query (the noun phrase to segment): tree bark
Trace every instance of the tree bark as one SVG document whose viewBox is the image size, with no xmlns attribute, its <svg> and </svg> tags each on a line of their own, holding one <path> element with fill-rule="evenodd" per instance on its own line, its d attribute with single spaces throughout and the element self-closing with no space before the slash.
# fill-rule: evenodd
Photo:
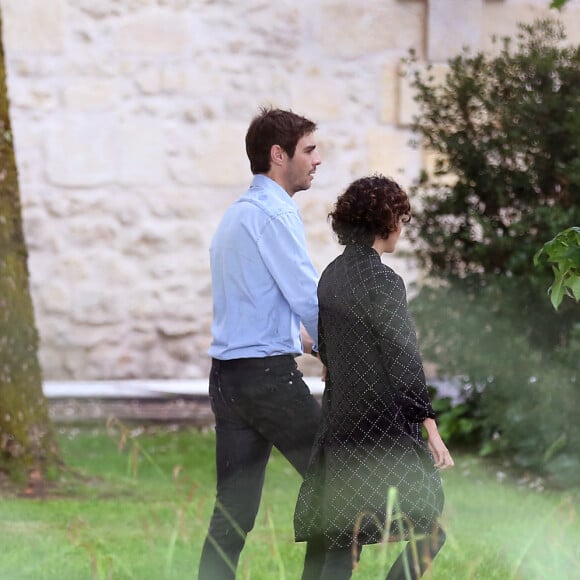
<svg viewBox="0 0 580 580">
<path fill-rule="evenodd" d="M 28 489 L 41 482 L 61 464 L 60 454 L 48 412 L 47 402 L 42 390 L 41 370 L 38 359 L 38 338 L 29 286 L 28 257 L 23 231 L 19 187 L 12 132 L 10 122 L 2 28 L 2 15 L 0 10 L 0 477 L 5 480 L 30 484 Z"/>
</svg>

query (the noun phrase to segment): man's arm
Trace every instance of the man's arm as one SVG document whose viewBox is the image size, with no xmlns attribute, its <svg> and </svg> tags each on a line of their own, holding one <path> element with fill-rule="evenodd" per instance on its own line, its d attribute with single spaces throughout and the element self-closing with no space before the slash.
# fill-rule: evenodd
<svg viewBox="0 0 580 580">
<path fill-rule="evenodd" d="M 318 275 L 311 261 L 307 251 L 303 225 L 298 215 L 293 213 L 286 213 L 272 220 L 264 230 L 259 241 L 259 247 L 262 258 L 284 297 L 292 310 L 300 319 L 313 343 L 313 348 L 317 351 L 318 337 L 318 304 L 317 293 Z"/>
</svg>

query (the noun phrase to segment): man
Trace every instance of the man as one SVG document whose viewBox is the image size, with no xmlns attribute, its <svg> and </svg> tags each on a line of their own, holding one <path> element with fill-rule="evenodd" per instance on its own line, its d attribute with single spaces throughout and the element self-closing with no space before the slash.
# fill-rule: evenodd
<svg viewBox="0 0 580 580">
<path fill-rule="evenodd" d="M 272 447 L 276 446 L 301 475 L 305 474 L 320 415 L 320 407 L 309 391 L 296 364 L 295 357 L 310 348 L 310 342 L 302 344 L 301 323 L 316 349 L 318 316 L 317 289 L 318 276 L 308 256 L 302 221 L 292 196 L 299 191 L 309 189 L 320 161 L 314 137 L 316 123 L 291 112 L 277 109 L 262 109 L 251 123 L 246 135 L 246 150 L 254 177 L 248 191 L 227 210 L 213 238 L 210 249 L 214 311 L 212 330 L 213 339 L 209 352 L 212 358 L 209 392 L 216 423 L 217 498 L 200 562 L 199 580 L 234 579 L 239 557 L 247 534 L 253 527 L 259 506 L 267 463 Z M 316 550 L 310 545 L 306 556 Z"/>
</svg>

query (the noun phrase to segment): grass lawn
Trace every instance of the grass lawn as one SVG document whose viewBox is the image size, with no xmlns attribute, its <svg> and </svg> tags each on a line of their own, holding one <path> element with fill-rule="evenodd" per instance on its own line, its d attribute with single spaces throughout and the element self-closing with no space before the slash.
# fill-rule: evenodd
<svg viewBox="0 0 580 580">
<path fill-rule="evenodd" d="M 87 478 L 80 486 L 71 479 L 69 488 L 39 500 L 0 496 L 0 579 L 77 580 L 102 578 L 152 580 L 175 579 L 195 579 L 198 561 L 213 502 L 213 433 L 150 427 L 123 431 L 119 428 L 110 436 L 104 428 L 87 430 L 63 430 L 59 439 L 68 466 L 85 474 Z M 480 579 L 484 580 L 531 579 L 562 580 L 580 579 L 580 523 L 577 512 L 580 489 L 558 492 L 542 490 L 540 484 L 532 479 L 518 481 L 471 455 L 458 455 L 455 470 L 443 474 L 447 501 L 444 522 L 449 539 L 426 578 L 446 580 Z M 277 452 L 270 461 L 262 504 L 255 530 L 250 534 L 240 565 L 238 578 L 257 580 L 300 579 L 304 545 L 292 543 L 292 515 L 300 479 Z M 399 544 L 366 547 L 354 579 L 384 579 L 386 566 L 400 550 Z"/>
</svg>

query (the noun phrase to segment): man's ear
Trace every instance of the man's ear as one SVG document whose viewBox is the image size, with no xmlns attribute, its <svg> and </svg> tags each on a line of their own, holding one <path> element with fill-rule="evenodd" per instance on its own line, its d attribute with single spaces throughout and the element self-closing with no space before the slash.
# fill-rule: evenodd
<svg viewBox="0 0 580 580">
<path fill-rule="evenodd" d="M 278 166 L 282 165 L 286 156 L 284 149 L 278 144 L 275 144 L 271 146 L 270 155 L 271 163 Z"/>
</svg>

